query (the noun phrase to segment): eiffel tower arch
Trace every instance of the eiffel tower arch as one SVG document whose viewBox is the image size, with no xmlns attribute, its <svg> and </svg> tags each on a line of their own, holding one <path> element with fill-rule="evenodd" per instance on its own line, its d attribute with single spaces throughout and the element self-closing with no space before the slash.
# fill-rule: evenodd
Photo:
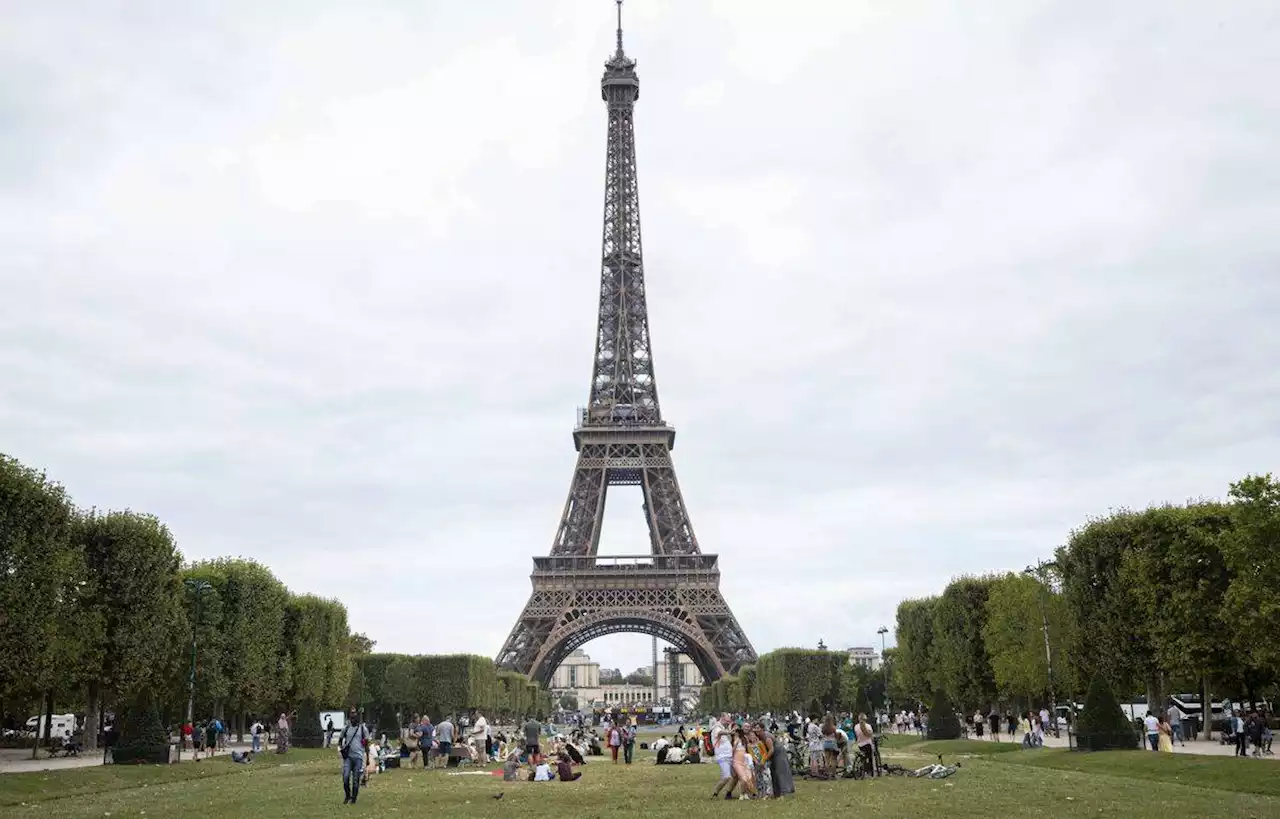
<svg viewBox="0 0 1280 819">
<path fill-rule="evenodd" d="M 626 56 L 622 45 L 621 0 L 619 0 L 616 51 L 606 63 L 601 85 L 608 125 L 602 258 L 596 346 L 588 405 L 580 411 L 573 436 L 578 459 L 550 556 L 534 558 L 533 592 L 497 658 L 497 663 L 546 683 L 568 653 L 597 637 L 620 632 L 638 632 L 662 638 L 689 656 L 709 682 L 756 660 L 756 654 L 721 593 L 717 555 L 701 553 L 679 486 L 671 456 L 676 430 L 662 419 L 650 343 L 641 240 L 633 113 L 640 89 L 634 61 Z M 597 554 L 608 487 L 620 485 L 641 486 L 650 542 L 648 555 L 602 557 Z"/>
</svg>

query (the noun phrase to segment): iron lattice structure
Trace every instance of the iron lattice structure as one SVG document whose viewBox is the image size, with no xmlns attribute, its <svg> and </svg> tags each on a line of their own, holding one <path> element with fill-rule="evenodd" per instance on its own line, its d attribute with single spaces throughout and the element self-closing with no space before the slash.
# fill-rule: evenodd
<svg viewBox="0 0 1280 819">
<path fill-rule="evenodd" d="M 534 558 L 533 593 L 497 658 L 498 664 L 547 683 L 564 656 L 597 636 L 626 631 L 650 634 L 668 642 L 694 660 L 706 681 L 714 680 L 756 660 L 756 653 L 720 592 L 717 556 L 702 554 L 684 503 L 671 458 L 676 430 L 662 420 L 650 342 L 641 239 L 633 113 L 640 89 L 634 61 L 625 55 L 622 43 L 620 0 L 616 51 L 606 63 L 600 89 L 607 108 L 608 133 L 598 328 L 589 399 L 572 434 L 579 457 L 550 556 Z M 597 557 L 607 490 L 616 484 L 641 486 L 652 552 L 643 556 Z"/>
</svg>

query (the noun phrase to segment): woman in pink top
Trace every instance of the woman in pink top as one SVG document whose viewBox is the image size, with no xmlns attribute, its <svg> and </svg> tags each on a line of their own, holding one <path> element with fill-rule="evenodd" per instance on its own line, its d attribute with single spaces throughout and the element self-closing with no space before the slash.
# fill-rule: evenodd
<svg viewBox="0 0 1280 819">
<path fill-rule="evenodd" d="M 876 771 L 874 763 L 874 732 L 864 713 L 859 713 L 858 722 L 855 726 L 854 730 L 858 751 L 863 757 L 866 766 L 866 770 L 875 775 Z"/>
</svg>

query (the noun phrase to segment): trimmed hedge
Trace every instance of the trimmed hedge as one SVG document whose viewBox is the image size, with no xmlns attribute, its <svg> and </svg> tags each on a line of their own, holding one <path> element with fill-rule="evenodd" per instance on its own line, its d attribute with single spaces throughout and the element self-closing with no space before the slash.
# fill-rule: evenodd
<svg viewBox="0 0 1280 819">
<path fill-rule="evenodd" d="M 509 671 L 499 671 L 490 658 L 477 655 L 412 655 L 376 653 L 362 656 L 357 660 L 359 671 L 355 678 L 363 681 L 358 704 L 365 709 L 367 722 L 387 728 L 398 721 L 395 714 L 400 713 L 402 721 L 414 713 L 427 713 L 436 721 L 446 715 L 477 709 L 491 718 L 521 716 L 530 713 L 546 714 L 550 709 L 550 693 L 524 675 Z"/>
<path fill-rule="evenodd" d="M 143 694 L 128 707 L 124 715 L 120 742 L 113 751 L 113 759 L 116 764 L 169 764 L 169 734 L 161 721 L 155 699 L 147 694 Z"/>
<path fill-rule="evenodd" d="M 754 669 L 754 706 L 760 710 L 785 711 L 796 710 L 811 713 L 820 713 L 833 709 L 838 698 L 840 671 L 849 662 L 845 653 L 820 650 L 794 649 L 779 649 L 760 657 Z"/>
<path fill-rule="evenodd" d="M 313 701 L 302 701 L 297 710 L 297 715 L 290 736 L 290 745 L 305 748 L 322 748 L 324 744 L 324 734 L 319 717 L 319 710 Z"/>
<path fill-rule="evenodd" d="M 928 715 L 927 739 L 932 740 L 959 739 L 962 735 L 960 721 L 949 697 L 944 690 L 935 690 L 933 695 Z"/>
<path fill-rule="evenodd" d="M 1077 737 L 1076 748 L 1080 750 L 1133 750 L 1138 746 L 1133 727 L 1125 716 L 1111 687 L 1101 675 L 1096 675 L 1091 683 L 1084 705 L 1075 725 Z"/>
</svg>

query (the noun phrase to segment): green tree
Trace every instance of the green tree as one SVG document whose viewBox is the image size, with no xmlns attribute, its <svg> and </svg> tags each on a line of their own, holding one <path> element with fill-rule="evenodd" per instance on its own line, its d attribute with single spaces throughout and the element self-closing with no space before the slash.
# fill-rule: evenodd
<svg viewBox="0 0 1280 819">
<path fill-rule="evenodd" d="M 383 702 L 390 706 L 395 712 L 404 713 L 409 710 L 417 695 L 416 663 L 414 658 L 402 656 L 394 659 L 386 668 L 382 693 Z"/>
<path fill-rule="evenodd" d="M 982 635 L 1000 695 L 1035 700 L 1046 692 L 1048 681 L 1048 664 L 1044 644 L 1044 621 L 1048 622 L 1050 645 L 1053 653 L 1055 694 L 1065 697 L 1073 686 L 1068 684 L 1065 669 L 1069 667 L 1064 648 L 1067 613 L 1062 597 L 1039 579 L 1022 574 L 1010 573 L 993 579 L 986 603 L 987 616 Z"/>
<path fill-rule="evenodd" d="M 155 517 L 125 511 L 85 515 L 75 529 L 87 570 L 83 599 L 85 647 L 81 660 L 87 676 L 87 712 L 84 742 L 87 749 L 96 748 L 97 728 L 104 696 L 109 702 L 127 701 L 138 692 L 160 688 L 175 676 L 186 640 L 188 624 L 183 607 L 183 590 L 180 574 L 181 556 L 169 531 Z"/>
<path fill-rule="evenodd" d="M 1167 506 L 1149 509 L 1135 517 L 1133 545 L 1122 562 L 1119 580 L 1128 588 L 1137 608 L 1142 612 L 1146 638 L 1161 670 L 1167 673 L 1190 673 L 1200 678 L 1203 695 L 1208 698 L 1211 678 L 1238 677 L 1243 671 L 1242 659 L 1235 649 L 1238 643 L 1223 637 L 1230 633 L 1224 614 L 1226 599 L 1234 579 L 1221 547 L 1232 528 L 1232 508 L 1221 503 L 1199 503 L 1184 507 Z M 1160 698 L 1149 699 L 1154 710 L 1160 710 Z"/>
<path fill-rule="evenodd" d="M 210 563 L 201 563 L 183 569 L 181 573 L 183 597 L 182 608 L 186 615 L 187 633 L 182 635 L 184 650 L 182 661 L 182 699 L 186 699 L 192 664 L 191 643 L 195 641 L 194 666 L 195 719 L 220 716 L 230 689 L 230 684 L 224 661 L 224 636 L 223 621 L 225 610 L 219 589 L 225 589 L 225 579 L 219 567 Z"/>
<path fill-rule="evenodd" d="M 560 709 L 567 711 L 578 711 L 578 701 L 576 697 L 570 694 L 565 694 L 560 697 L 558 702 Z"/>
<path fill-rule="evenodd" d="M 902 601 L 898 606 L 895 635 L 897 642 L 894 673 L 896 685 L 900 688 L 900 696 L 895 696 L 895 701 L 905 701 L 909 698 L 925 700 L 934 688 L 936 670 L 934 654 L 934 613 L 938 603 L 938 597 Z"/>
<path fill-rule="evenodd" d="M 1106 518 L 1094 520 L 1072 533 L 1067 544 L 1057 550 L 1055 561 L 1062 580 L 1063 598 L 1071 624 L 1067 649 L 1079 678 L 1083 680 L 1102 674 L 1113 687 L 1127 696 L 1149 686 L 1159 673 L 1146 612 L 1135 600 L 1122 575 L 1122 569 L 1138 538 L 1138 515 L 1125 509 Z"/>
<path fill-rule="evenodd" d="M 1235 525 L 1221 543 L 1225 565 L 1233 578 L 1224 600 L 1224 616 L 1230 625 L 1226 630 L 1240 655 L 1250 667 L 1262 669 L 1280 669 L 1280 643 L 1273 636 L 1280 633 L 1280 600 L 1275 593 L 1280 587 L 1280 481 L 1267 474 L 1261 476 L 1251 475 L 1231 485 L 1229 494 Z"/>
<path fill-rule="evenodd" d="M 285 605 L 282 634 L 286 700 L 294 704 L 306 701 L 330 704 L 339 702 L 348 692 L 351 670 L 346 613 L 345 608 L 336 601 L 323 599 L 313 595 L 298 595 L 290 598 Z"/>
<path fill-rule="evenodd" d="M 282 582 L 265 567 L 251 560 L 222 558 L 208 564 L 216 574 L 216 587 L 223 611 L 219 627 L 226 700 L 237 722 L 245 711 L 271 709 L 283 697 L 278 672 L 280 643 L 283 635 L 284 613 L 290 595 Z"/>
<path fill-rule="evenodd" d="M 965 708 L 990 703 L 996 696 L 994 675 L 983 638 L 987 618 L 986 603 L 993 578 L 960 577 L 948 585 L 933 607 L 933 643 L 932 652 L 935 668 L 934 681 Z"/>
<path fill-rule="evenodd" d="M 904 703 L 911 699 L 903 682 L 902 677 L 900 647 L 888 647 L 884 653 L 884 661 L 885 667 L 882 671 L 882 683 L 885 687 L 881 700 L 877 702 L 876 707 L 888 709 L 892 703 Z"/>
<path fill-rule="evenodd" d="M 0 690 L 0 695 L 16 699 L 32 699 L 61 688 L 76 668 L 82 631 L 78 616 L 85 573 L 82 553 L 72 539 L 73 509 L 62 487 L 10 457 L 0 454 Z"/>
<path fill-rule="evenodd" d="M 779 649 L 762 656 L 756 664 L 755 679 L 755 708 L 763 710 L 784 711 L 797 710 L 820 713 L 833 708 L 840 696 L 840 674 L 848 659 L 846 653 L 804 649 Z"/>
</svg>

